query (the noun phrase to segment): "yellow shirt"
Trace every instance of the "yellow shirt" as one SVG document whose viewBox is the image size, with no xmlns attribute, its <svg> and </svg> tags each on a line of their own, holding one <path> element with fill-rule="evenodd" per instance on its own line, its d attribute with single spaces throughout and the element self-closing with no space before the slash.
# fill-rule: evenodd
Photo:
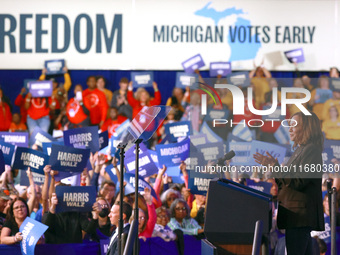
<svg viewBox="0 0 340 255">
<path fill-rule="evenodd" d="M 72 84 L 71 79 L 69 73 L 64 73 L 64 88 L 66 92 L 68 92 Z M 39 80 L 44 80 L 46 79 L 46 75 L 44 74 L 42 74 L 39 78 Z M 53 91 L 53 94 L 57 93 L 57 89 L 56 91 Z"/>
<path fill-rule="evenodd" d="M 336 121 L 332 121 L 328 119 L 328 120 L 323 121 L 322 126 L 322 131 L 325 133 L 326 139 L 339 140 L 340 140 L 340 119 L 339 117 Z"/>
<path fill-rule="evenodd" d="M 333 106 L 335 106 L 337 109 L 340 116 L 340 99 L 330 99 L 328 100 L 324 103 L 322 114 L 322 120 L 329 120 L 330 118 L 329 113 L 329 109 Z"/>
<path fill-rule="evenodd" d="M 254 85 L 254 89 L 255 99 L 256 108 L 259 109 L 260 106 L 265 103 L 265 94 L 270 91 L 270 88 L 268 83 L 267 78 L 261 78 L 255 77 L 251 79 L 252 84 Z"/>
</svg>

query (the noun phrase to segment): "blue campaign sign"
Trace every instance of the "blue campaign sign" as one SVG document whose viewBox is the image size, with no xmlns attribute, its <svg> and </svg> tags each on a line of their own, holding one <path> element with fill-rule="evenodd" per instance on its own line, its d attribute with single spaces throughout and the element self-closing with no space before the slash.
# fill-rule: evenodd
<svg viewBox="0 0 340 255">
<path fill-rule="evenodd" d="M 231 62 L 211 62 L 210 65 L 210 77 L 217 77 L 218 75 L 225 76 L 231 73 Z"/>
<path fill-rule="evenodd" d="M 285 127 L 281 125 L 280 126 L 276 131 L 275 130 L 274 136 L 278 143 L 283 144 L 288 144 L 290 143 L 289 128 L 290 127 Z"/>
<path fill-rule="evenodd" d="M 121 150 L 116 147 L 121 143 L 121 139 L 120 141 L 117 137 L 113 136 L 110 136 L 112 137 L 110 138 L 108 146 L 111 150 L 111 154 L 112 156 L 116 154 Z"/>
<path fill-rule="evenodd" d="M 170 134 L 172 138 L 172 141 L 177 141 L 177 138 L 182 137 L 186 137 L 190 135 L 191 133 L 191 125 L 190 121 L 179 121 L 181 122 L 177 122 L 166 124 L 164 125 L 165 131 L 166 134 Z"/>
<path fill-rule="evenodd" d="M 42 148 L 44 153 L 48 155 L 50 155 L 51 154 L 52 144 L 63 145 L 64 145 L 64 142 L 62 141 L 55 141 L 53 142 L 47 142 L 42 143 Z"/>
<path fill-rule="evenodd" d="M 223 109 L 215 109 L 212 107 L 208 107 L 207 109 L 207 113 L 204 118 L 204 121 L 213 121 L 215 119 L 228 119 L 230 112 L 226 106 L 224 106 Z"/>
<path fill-rule="evenodd" d="M 28 147 L 28 132 L 0 132 L 0 137 L 5 141 L 3 142 L 9 143 L 15 145 L 19 147 Z"/>
<path fill-rule="evenodd" d="M 328 165 L 329 164 L 333 164 L 331 160 L 334 158 L 333 155 L 333 149 L 329 147 L 326 148 L 325 147 L 322 153 L 322 155 L 323 163 Z"/>
<path fill-rule="evenodd" d="M 189 136 L 190 140 L 191 143 L 195 146 L 203 144 L 206 144 L 208 140 L 207 139 L 207 135 L 202 133 L 203 134 L 191 135 Z"/>
<path fill-rule="evenodd" d="M 22 241 L 20 242 L 21 254 L 30 255 L 34 255 L 34 253 L 35 247 L 40 238 L 48 228 L 49 227 L 29 217 L 26 217 L 26 218 L 19 228 L 19 232 L 21 232 L 23 237 Z"/>
<path fill-rule="evenodd" d="M 224 145 L 223 142 L 216 142 L 214 143 L 210 143 L 196 146 L 198 150 L 198 151 L 202 152 L 204 156 L 204 160 L 207 162 L 210 160 L 215 161 L 222 157 L 225 153 Z"/>
<path fill-rule="evenodd" d="M 324 150 L 329 149 L 331 150 L 328 155 L 328 156 L 330 159 L 328 160 L 332 160 L 333 158 L 340 159 L 340 141 L 338 140 L 331 140 L 325 139 L 324 144 Z"/>
<path fill-rule="evenodd" d="M 125 131 L 126 133 L 128 126 L 129 128 L 130 122 L 130 120 L 128 119 L 126 120 L 118 126 L 115 130 L 115 137 L 120 138 L 124 133 Z"/>
<path fill-rule="evenodd" d="M 53 88 L 52 81 L 33 81 L 29 83 L 29 91 L 32 95 L 32 97 L 51 97 Z"/>
<path fill-rule="evenodd" d="M 4 159 L 5 164 L 8 165 L 12 165 L 13 156 L 16 148 L 16 146 L 9 143 L 3 142 L 5 141 L 0 141 L 0 150 L 2 151 Z"/>
<path fill-rule="evenodd" d="M 29 83 L 37 80 L 33 79 L 25 79 L 23 83 L 23 86 L 26 90 L 26 95 L 29 91 Z"/>
<path fill-rule="evenodd" d="M 177 72 L 176 75 L 176 84 L 175 86 L 179 88 L 186 89 L 184 88 L 189 87 L 193 88 L 197 85 L 198 79 L 198 75 L 195 73 L 189 74 L 185 72 Z"/>
<path fill-rule="evenodd" d="M 49 161 L 49 164 L 53 170 L 64 171 L 78 172 L 82 172 L 86 166 L 90 155 L 90 150 L 88 149 L 80 149 L 62 145 L 52 144 L 51 153 Z"/>
<path fill-rule="evenodd" d="M 209 183 L 212 179 L 216 178 L 220 178 L 218 174 L 211 174 L 199 172 L 197 172 L 193 170 L 190 171 L 188 171 L 189 176 L 188 183 L 188 189 L 189 187 L 191 193 L 193 194 L 206 195 L 207 192 L 209 187 Z"/>
<path fill-rule="evenodd" d="M 200 132 L 201 133 L 206 135 L 207 137 L 208 142 L 214 143 L 216 142 L 220 142 L 224 140 L 214 132 L 205 121 L 204 121 L 201 127 Z"/>
<path fill-rule="evenodd" d="M 177 143 L 173 143 L 164 145 L 156 145 L 156 150 L 158 157 L 159 165 L 173 166 L 177 166 L 181 164 L 181 161 L 187 160 L 185 159 L 188 158 L 190 151 L 190 139 L 186 139 L 181 142 Z"/>
<path fill-rule="evenodd" d="M 111 179 L 114 183 L 117 183 L 119 181 L 117 175 L 116 176 L 116 171 L 115 167 L 111 164 L 107 166 L 106 165 L 105 170 L 109 175 Z"/>
<path fill-rule="evenodd" d="M 181 184 L 185 183 L 184 178 L 182 174 L 178 175 L 180 176 L 172 176 L 172 178 L 171 176 L 172 180 L 173 183 L 177 183 Z"/>
<path fill-rule="evenodd" d="M 15 157 L 14 159 L 12 168 L 14 169 L 18 169 L 25 170 L 29 167 L 30 167 L 32 172 L 41 173 L 39 174 L 44 174 L 43 168 L 47 164 L 49 160 L 49 156 L 41 152 L 32 149 L 20 147 L 19 146 L 16 150 Z"/>
<path fill-rule="evenodd" d="M 154 162 L 153 159 L 148 150 L 144 145 L 142 150 L 142 146 L 140 147 L 139 162 L 139 175 L 142 177 L 147 177 L 154 174 L 158 173 L 158 163 Z M 130 156 L 126 156 L 125 161 L 124 161 L 126 169 L 128 173 L 135 173 L 135 163 L 136 163 L 134 154 L 132 156 L 130 153 Z M 130 149 L 130 152 L 134 153 L 134 150 L 132 152 Z"/>
<path fill-rule="evenodd" d="M 100 245 L 101 255 L 106 255 L 107 253 L 108 248 L 110 243 L 110 238 L 105 238 L 107 239 L 100 239 Z"/>
<path fill-rule="evenodd" d="M 55 139 L 49 134 L 41 129 L 40 127 L 36 126 L 33 131 L 32 135 L 30 137 L 30 144 L 35 144 L 42 148 L 43 147 L 43 143 L 49 143 L 55 141 Z"/>
<path fill-rule="evenodd" d="M 303 49 L 302 48 L 298 48 L 298 49 L 291 50 L 289 51 L 285 51 L 284 53 L 286 57 L 290 63 L 301 63 L 305 61 Z"/>
<path fill-rule="evenodd" d="M 232 131 L 232 135 L 233 135 L 242 139 L 243 140 L 247 141 L 251 141 L 253 139 L 253 135 L 251 131 L 248 126 L 245 126 L 241 123 L 240 123 L 236 125 Z"/>
<path fill-rule="evenodd" d="M 261 165 L 257 163 L 256 163 L 254 157 L 253 159 L 253 155 L 257 152 L 263 155 L 265 155 L 267 151 L 275 158 L 277 158 L 280 165 L 282 163 L 286 154 L 286 148 L 281 146 L 276 145 L 271 143 L 263 142 L 255 140 L 254 139 L 251 143 L 251 150 L 249 159 L 249 163 L 252 165 Z"/>
<path fill-rule="evenodd" d="M 35 172 L 32 173 L 33 177 L 33 180 L 35 184 L 41 185 L 43 184 L 45 180 L 45 176 L 44 174 L 40 174 Z M 28 186 L 30 185 L 29 180 L 25 171 L 20 171 L 20 185 L 24 186 Z"/>
<path fill-rule="evenodd" d="M 4 156 L 1 150 L 0 151 L 0 176 L 5 170 L 5 161 Z"/>
<path fill-rule="evenodd" d="M 185 71 L 185 72 L 190 74 L 195 72 L 195 70 L 197 70 L 202 67 L 206 65 L 205 64 L 200 54 L 198 54 L 194 56 L 183 62 L 182 63 L 183 68 Z"/>
<path fill-rule="evenodd" d="M 262 120 L 271 119 L 276 119 L 281 120 L 281 121 L 285 119 L 285 115 L 281 115 L 281 106 L 277 106 L 276 110 L 271 114 L 267 115 L 262 115 Z M 270 106 L 266 105 L 264 107 L 263 105 L 263 110 L 267 110 L 271 108 L 271 104 Z"/>
<path fill-rule="evenodd" d="M 82 147 L 88 148 L 94 153 L 98 151 L 99 151 L 99 143 L 98 126 L 93 126 L 89 127 L 77 128 L 64 131 L 64 144 L 67 146 L 71 146 L 77 148 L 84 148 Z"/>
<path fill-rule="evenodd" d="M 197 166 L 198 167 L 205 166 L 207 162 L 204 160 L 204 156 L 202 152 L 198 151 L 195 151 L 191 150 L 190 153 L 189 157 L 185 160 L 186 168 L 188 170 L 195 170 Z"/>
<path fill-rule="evenodd" d="M 55 192 L 58 199 L 58 203 L 56 209 L 57 213 L 70 211 L 81 212 L 88 212 L 92 211 L 92 207 L 96 200 L 96 190 L 95 186 L 56 186 Z"/>
<path fill-rule="evenodd" d="M 131 79 L 134 88 L 145 87 L 152 87 L 154 79 L 153 72 L 147 71 L 145 72 L 131 72 Z"/>
<path fill-rule="evenodd" d="M 235 154 L 236 154 L 235 157 L 232 158 L 231 161 L 230 165 L 240 166 L 243 165 L 249 165 L 249 157 L 253 155 L 250 155 L 251 147 L 251 142 L 230 142 L 228 151 L 233 150 L 234 150 Z"/>
<path fill-rule="evenodd" d="M 62 74 L 66 72 L 62 69 L 65 67 L 65 60 L 63 59 L 60 59 L 56 60 L 47 60 L 44 65 L 47 71 L 46 73 L 47 75 L 51 75 Z"/>
<path fill-rule="evenodd" d="M 333 95 L 331 90 L 329 89 L 318 89 L 320 88 L 316 89 L 315 99 L 315 103 L 323 103 L 327 101 L 327 100 L 332 98 Z"/>
<path fill-rule="evenodd" d="M 106 147 L 107 145 L 108 147 L 108 139 L 109 141 L 108 135 L 108 131 L 103 131 L 105 132 L 101 132 L 99 135 L 99 148 L 100 150 Z"/>
<path fill-rule="evenodd" d="M 330 87 L 332 91 L 335 91 L 340 92 L 340 79 L 338 78 L 331 78 L 330 81 Z"/>
<path fill-rule="evenodd" d="M 272 188 L 272 183 L 260 181 L 261 182 L 255 182 L 255 181 L 250 179 L 246 179 L 247 186 L 254 189 L 258 190 L 267 194 L 270 194 L 271 186 Z"/>
<path fill-rule="evenodd" d="M 250 85 L 250 83 L 249 72 L 235 72 L 227 75 L 227 80 L 229 85 L 230 84 L 237 86 L 245 87 L 249 87 Z"/>
<path fill-rule="evenodd" d="M 135 175 L 131 173 L 125 173 L 124 177 L 124 181 L 128 182 L 127 183 L 124 189 L 125 193 L 126 196 L 135 192 Z M 155 198 L 157 199 L 157 197 L 156 193 L 149 183 L 145 181 L 143 177 L 139 177 L 138 181 L 138 192 L 144 192 L 145 187 L 146 188 L 149 188 L 151 191 L 151 195 Z"/>
</svg>

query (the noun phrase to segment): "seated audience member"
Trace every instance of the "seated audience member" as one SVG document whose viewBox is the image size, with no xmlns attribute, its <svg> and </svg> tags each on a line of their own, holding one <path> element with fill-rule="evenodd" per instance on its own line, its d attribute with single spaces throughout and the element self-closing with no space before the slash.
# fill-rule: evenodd
<svg viewBox="0 0 340 255">
<path fill-rule="evenodd" d="M 145 187 L 144 191 L 144 195 L 145 201 L 147 205 L 147 214 L 143 209 L 139 208 L 139 215 L 138 236 L 143 239 L 151 237 L 157 220 L 157 216 L 155 208 L 155 206 L 152 202 L 151 190 Z"/>
<path fill-rule="evenodd" d="M 134 118 L 144 106 L 149 106 L 160 105 L 161 103 L 161 95 L 158 89 L 157 83 L 153 81 L 154 97 L 153 99 L 151 99 L 150 94 L 143 88 L 138 88 L 136 92 L 135 93 L 135 98 L 133 95 L 133 91 L 132 82 L 130 82 L 129 85 L 127 94 L 127 98 L 128 102 L 131 106 L 133 108 L 133 112 L 132 117 Z"/>
<path fill-rule="evenodd" d="M 340 90 L 337 90 L 337 89 L 333 91 L 332 94 L 333 97 L 325 102 L 323 106 L 322 119 L 324 121 L 328 120 L 332 117 L 329 115 L 329 111 L 332 106 L 336 107 L 338 112 L 340 111 Z"/>
<path fill-rule="evenodd" d="M 103 76 L 99 75 L 97 76 L 96 77 L 96 82 L 97 88 L 105 94 L 107 101 L 107 103 L 109 106 L 112 100 L 113 93 L 108 89 L 106 87 L 106 80 Z"/>
<path fill-rule="evenodd" d="M 112 206 L 109 216 L 111 224 L 117 227 L 111 236 L 110 241 L 106 255 L 114 255 L 118 254 L 118 230 L 119 218 L 119 214 L 121 203 L 122 202 L 118 201 Z M 122 233 L 126 235 L 126 239 L 129 232 L 130 227 L 129 220 L 131 216 L 132 212 L 132 208 L 128 203 L 124 202 L 123 201 L 122 207 L 123 205 L 123 218 L 124 222 L 123 229 Z"/>
<path fill-rule="evenodd" d="M 161 237 L 163 240 L 168 241 L 172 241 L 176 240 L 177 236 L 174 233 L 167 225 L 169 223 L 170 217 L 169 211 L 163 206 L 160 207 L 156 209 L 157 217 L 157 221 L 154 228 L 152 235 L 152 237 Z"/>
<path fill-rule="evenodd" d="M 117 108 L 111 107 L 109 110 L 109 118 L 106 120 L 101 128 L 102 131 L 104 131 L 108 130 L 109 137 L 110 139 L 112 135 L 114 135 L 116 128 L 120 126 L 127 118 L 128 117 L 123 116 L 118 114 L 118 112 Z"/>
<path fill-rule="evenodd" d="M 25 99 L 27 92 L 25 87 L 23 87 L 20 92 L 20 93 L 16 98 L 14 102 L 14 104 L 20 108 L 21 122 L 25 124 L 27 119 L 27 109 L 25 107 Z"/>
<path fill-rule="evenodd" d="M 1 233 L 1 244 L 7 244 L 7 245 L 19 243 L 23 238 L 22 233 L 18 231 L 21 225 L 28 215 L 29 209 L 28 211 L 28 206 L 25 200 L 24 199 L 19 197 L 19 198 L 14 199 L 13 202 L 12 202 L 3 227 Z"/>
<path fill-rule="evenodd" d="M 1 87 L 0 89 L 0 131 L 8 131 L 10 127 L 12 120 L 12 115 L 10 106 L 4 99 L 3 91 Z"/>
<path fill-rule="evenodd" d="M 75 97 L 71 98 L 68 102 L 66 106 L 66 113 L 67 119 L 69 123 L 66 124 L 69 129 L 80 127 L 86 127 L 90 125 L 90 117 L 89 119 L 91 105 L 90 98 L 86 97 L 83 97 L 83 89 L 81 85 L 77 84 L 74 89 L 74 91 Z M 65 123 L 64 122 L 63 127 L 65 124 Z"/>
<path fill-rule="evenodd" d="M 10 124 L 9 131 L 12 132 L 20 132 L 27 131 L 27 128 L 25 124 L 21 121 L 21 117 L 19 113 L 14 113 L 12 117 L 12 123 Z"/>
<path fill-rule="evenodd" d="M 169 227 L 173 230 L 179 229 L 184 233 L 182 234 L 191 235 L 197 235 L 203 233 L 203 229 L 201 227 L 195 220 L 190 217 L 190 209 L 187 203 L 182 199 L 176 199 L 172 204 L 170 208 L 170 212 L 171 218 L 169 223 L 168 224 Z"/>
<path fill-rule="evenodd" d="M 89 107 L 90 115 L 90 120 L 92 125 L 99 125 L 100 128 L 104 123 L 106 119 L 108 106 L 105 94 L 97 88 L 96 84 L 96 80 L 95 76 L 89 76 L 87 79 L 87 84 L 88 88 L 87 89 L 83 91 L 83 96 L 84 100 L 89 100 L 90 104 L 90 109 Z"/>
<path fill-rule="evenodd" d="M 122 77 L 119 83 L 119 90 L 114 91 L 112 96 L 111 107 L 114 107 L 118 109 L 118 113 L 130 119 L 131 121 L 132 117 L 132 108 L 129 104 L 127 100 L 127 94 L 128 84 L 129 82 L 127 78 L 126 77 Z"/>
<path fill-rule="evenodd" d="M 322 123 L 322 130 L 325 134 L 326 139 L 339 140 L 340 140 L 340 131 L 339 133 L 340 121 L 339 110 L 337 107 L 333 106 L 332 105 L 329 109 L 329 113 L 327 117 Z"/>
</svg>

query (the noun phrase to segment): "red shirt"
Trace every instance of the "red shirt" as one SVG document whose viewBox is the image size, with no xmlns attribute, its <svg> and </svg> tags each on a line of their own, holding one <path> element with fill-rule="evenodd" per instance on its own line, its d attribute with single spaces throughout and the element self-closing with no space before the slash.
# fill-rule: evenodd
<svg viewBox="0 0 340 255">
<path fill-rule="evenodd" d="M 15 100 L 14 104 L 19 107 L 20 107 L 21 121 L 21 123 L 26 123 L 27 117 L 27 111 L 25 107 L 25 99 L 20 93 Z"/>
<path fill-rule="evenodd" d="M 46 98 L 31 98 L 30 103 L 30 105 L 27 111 L 28 117 L 29 115 L 32 119 L 36 120 L 46 116 L 49 115 L 50 110 L 49 105 L 53 104 L 52 103 L 52 100 L 49 96 L 48 101 L 49 106 L 48 104 L 47 106 L 47 102 Z M 26 98 L 27 100 L 27 95 Z"/>
<path fill-rule="evenodd" d="M 66 113 L 69 121 L 74 124 L 78 124 L 85 120 L 85 119 L 89 116 L 85 114 L 82 107 L 78 101 L 73 98 L 71 98 L 67 104 L 66 107 Z M 90 109 L 91 105 L 88 97 L 84 98 L 83 102 L 85 107 L 88 109 Z"/>
<path fill-rule="evenodd" d="M 90 109 L 89 107 L 90 115 L 90 119 L 92 124 L 98 124 L 102 121 L 105 121 L 106 119 L 108 106 L 105 94 L 101 91 L 96 88 L 97 89 L 91 90 L 87 89 L 83 91 L 83 98 L 88 98 L 85 100 L 89 100 L 90 104 Z"/>
<path fill-rule="evenodd" d="M 7 103 L 3 102 L 0 102 L 0 131 L 8 131 L 11 123 L 12 121 L 12 115 L 10 109 L 10 108 Z"/>
<path fill-rule="evenodd" d="M 133 109 L 133 118 L 137 115 L 140 110 L 145 106 L 143 105 L 142 105 L 140 101 L 136 100 L 133 95 L 133 91 L 132 90 L 128 90 L 127 94 L 127 98 L 128 102 Z M 161 101 L 161 95 L 159 91 L 159 90 L 154 93 L 154 99 L 150 100 L 147 106 L 149 106 L 160 105 Z"/>
<path fill-rule="evenodd" d="M 127 117 L 120 115 L 118 115 L 116 120 L 108 119 L 106 120 L 101 128 L 102 131 L 104 131 L 108 130 L 109 139 L 115 132 L 116 128 L 122 124 L 127 118 Z"/>
</svg>

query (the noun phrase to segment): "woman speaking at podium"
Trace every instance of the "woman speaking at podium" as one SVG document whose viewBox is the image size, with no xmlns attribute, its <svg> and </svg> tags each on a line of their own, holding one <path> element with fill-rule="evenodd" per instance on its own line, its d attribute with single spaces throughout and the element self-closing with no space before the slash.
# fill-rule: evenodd
<svg viewBox="0 0 340 255">
<path fill-rule="evenodd" d="M 274 176 L 279 188 L 278 195 L 278 209 L 277 224 L 279 229 L 285 229 L 286 246 L 288 255 L 294 255 L 313 254 L 312 247 L 312 239 L 310 233 L 313 230 L 320 231 L 324 230 L 324 216 L 323 216 L 321 180 L 322 173 L 315 170 L 323 167 L 322 155 L 323 145 L 323 138 L 320 121 L 314 112 L 312 115 L 304 115 L 301 111 L 292 116 L 291 126 L 296 125 L 289 129 L 290 140 L 294 142 L 295 151 L 287 163 L 286 166 L 290 169 L 288 173 L 281 172 Z M 257 154 L 252 155 L 257 163 L 268 166 L 279 166 L 277 159 L 274 159 L 267 151 L 266 155 Z"/>
</svg>

